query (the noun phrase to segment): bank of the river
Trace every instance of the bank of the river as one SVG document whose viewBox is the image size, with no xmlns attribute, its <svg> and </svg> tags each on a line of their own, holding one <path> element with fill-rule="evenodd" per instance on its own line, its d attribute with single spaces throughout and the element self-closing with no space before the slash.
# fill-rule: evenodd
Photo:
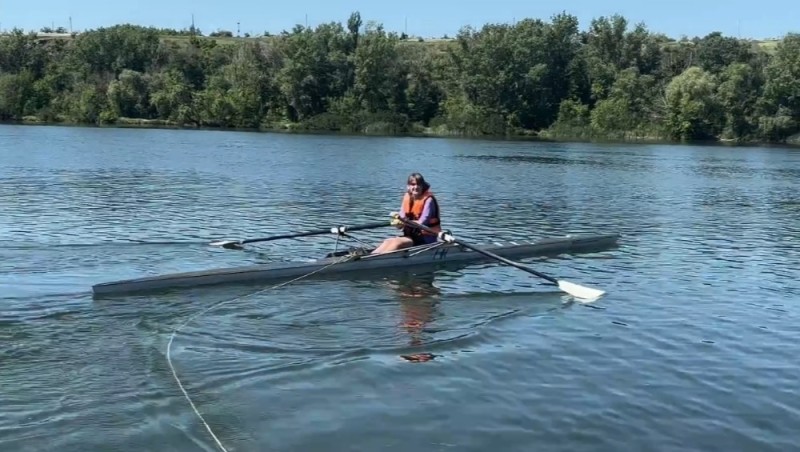
<svg viewBox="0 0 800 452">
<path fill-rule="evenodd" d="M 554 133 L 548 130 L 536 131 L 523 130 L 502 134 L 486 134 L 465 132 L 451 129 L 443 124 L 432 127 L 413 124 L 403 130 L 383 123 L 372 123 L 359 130 L 345 130 L 330 128 L 317 128 L 305 123 L 285 122 L 267 125 L 257 128 L 239 128 L 203 126 L 188 124 L 180 124 L 174 121 L 160 119 L 118 118 L 115 122 L 102 124 L 99 127 L 162 129 L 184 129 L 274 133 L 357 135 L 402 136 L 441 138 L 476 138 L 549 141 L 554 142 L 595 143 L 647 143 L 670 144 L 689 143 L 685 141 L 671 140 L 665 136 L 653 133 L 644 134 L 622 133 L 605 136 L 595 134 L 583 129 L 572 130 L 568 133 Z M 703 141 L 702 144 L 785 146 L 800 146 L 800 132 L 787 138 L 785 142 L 771 142 L 759 140 L 740 140 L 720 139 Z M 0 121 L 0 124 L 14 124 L 82 127 L 98 127 L 95 125 L 64 121 L 46 121 L 34 116 L 27 116 L 20 122 Z"/>
<path fill-rule="evenodd" d="M 768 48 L 753 41 L 712 33 L 703 37 L 677 39 L 648 31 L 642 24 L 633 29 L 623 16 L 597 18 L 582 32 L 577 17 L 564 12 L 547 22 L 526 20 L 512 25 L 461 30 L 456 39 L 433 43 L 413 41 L 363 22 L 357 10 L 345 21 L 311 29 L 300 27 L 275 36 L 248 40 L 184 38 L 164 39 L 171 31 L 129 24 L 104 27 L 62 40 L 63 36 L 41 36 L 16 31 L 0 41 L 0 61 L 6 62 L 0 78 L 0 120 L 136 127 L 192 128 L 407 136 L 533 138 L 564 141 L 666 142 L 729 139 L 748 144 L 779 144 L 800 131 L 800 103 L 784 95 L 796 91 L 800 34 L 790 32 Z"/>
</svg>

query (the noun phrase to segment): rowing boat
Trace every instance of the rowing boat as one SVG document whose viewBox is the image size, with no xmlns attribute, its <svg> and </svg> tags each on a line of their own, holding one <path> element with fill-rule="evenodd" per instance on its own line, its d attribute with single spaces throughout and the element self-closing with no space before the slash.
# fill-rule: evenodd
<svg viewBox="0 0 800 452">
<path fill-rule="evenodd" d="M 455 242 L 440 242 L 430 245 L 423 245 L 376 255 L 348 251 L 329 254 L 325 257 L 308 262 L 284 262 L 185 272 L 100 283 L 92 286 L 93 294 L 117 294 L 150 291 L 172 288 L 201 286 L 234 283 L 264 282 L 295 278 L 310 274 L 317 275 L 349 274 L 371 270 L 412 269 L 426 270 L 452 263 L 469 264 L 490 260 L 486 253 L 477 252 L 469 247 Z M 582 234 L 545 238 L 533 241 L 511 241 L 488 244 L 481 249 L 504 258 L 513 258 L 549 256 L 567 253 L 592 252 L 611 247 L 617 243 L 619 234 Z"/>
</svg>

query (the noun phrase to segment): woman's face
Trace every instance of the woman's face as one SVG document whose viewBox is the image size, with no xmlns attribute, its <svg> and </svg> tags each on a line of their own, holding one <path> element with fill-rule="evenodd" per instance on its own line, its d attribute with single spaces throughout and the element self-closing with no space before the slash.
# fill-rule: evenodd
<svg viewBox="0 0 800 452">
<path fill-rule="evenodd" d="M 415 197 L 420 197 L 422 194 L 422 189 L 423 189 L 422 185 L 417 182 L 416 180 L 412 179 L 408 181 L 407 189 L 409 193 L 410 194 Z"/>
</svg>

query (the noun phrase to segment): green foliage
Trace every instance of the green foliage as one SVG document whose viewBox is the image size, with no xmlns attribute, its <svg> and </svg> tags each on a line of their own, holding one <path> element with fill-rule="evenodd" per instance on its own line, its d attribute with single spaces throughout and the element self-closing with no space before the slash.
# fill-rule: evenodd
<svg viewBox="0 0 800 452">
<path fill-rule="evenodd" d="M 150 103 L 155 112 L 155 117 L 167 120 L 180 125 L 193 124 L 199 124 L 195 103 L 195 93 L 183 74 L 176 69 L 156 74 L 151 81 Z"/>
<path fill-rule="evenodd" d="M 594 133 L 601 135 L 614 135 L 620 133 L 626 134 L 647 129 L 650 124 L 656 123 L 659 119 L 653 107 L 655 97 L 658 91 L 655 78 L 651 75 L 639 75 L 638 68 L 634 66 L 619 72 L 615 81 L 609 90 L 608 97 L 599 101 L 591 113 L 591 126 Z"/>
<path fill-rule="evenodd" d="M 717 95 L 720 106 L 725 116 L 725 128 L 723 132 L 724 137 L 740 140 L 750 138 L 755 130 L 757 121 L 757 104 L 763 90 L 763 75 L 747 64 L 743 63 L 732 63 L 724 68 L 720 76 L 721 81 L 717 90 Z"/>
<path fill-rule="evenodd" d="M 82 69 L 88 73 L 99 73 L 110 72 L 116 75 L 125 69 L 133 70 L 139 72 L 145 72 L 155 59 L 159 44 L 159 36 L 156 29 L 127 25 L 120 25 L 107 28 L 101 28 L 95 31 L 79 35 L 75 40 L 70 50 L 73 66 L 77 69 Z"/>
<path fill-rule="evenodd" d="M 139 72 L 127 69 L 123 69 L 118 78 L 109 83 L 107 90 L 108 101 L 109 107 L 116 117 L 149 118 L 149 77 Z"/>
<path fill-rule="evenodd" d="M 714 136 L 718 133 L 720 122 L 719 117 L 720 111 L 715 97 L 716 81 L 713 76 L 699 67 L 693 66 L 671 80 L 666 89 L 666 124 L 670 137 L 683 140 L 702 139 L 707 139 Z"/>
<path fill-rule="evenodd" d="M 738 63 L 747 64 L 751 59 L 752 55 L 750 49 L 751 46 L 744 42 L 731 37 L 724 37 L 719 31 L 708 35 L 697 42 L 697 57 L 702 69 L 713 74 L 718 74 L 732 64 Z"/>
<path fill-rule="evenodd" d="M 549 126 L 555 120 L 561 100 L 569 95 L 573 84 L 572 63 L 578 50 L 577 33 L 577 20 L 568 16 L 557 16 L 552 25 L 536 20 L 524 20 L 514 26 L 504 25 L 487 25 L 479 32 L 466 27 L 458 35 L 456 45 L 450 55 L 454 70 L 454 79 L 447 97 L 455 97 L 468 110 L 463 113 L 477 121 L 488 120 L 492 125 L 489 130 L 496 129 L 499 121 L 509 129 L 539 129 Z M 453 110 L 454 102 L 447 109 L 449 115 L 460 114 Z"/>
<path fill-rule="evenodd" d="M 800 119 L 800 34 L 789 34 L 777 45 L 775 55 L 766 68 L 766 80 L 764 91 L 765 108 L 774 114 L 777 110 L 784 109 L 788 115 L 796 121 Z"/>
<path fill-rule="evenodd" d="M 26 113 L 26 105 L 33 96 L 33 91 L 34 77 L 29 71 L 26 71 L 14 74 L 4 74 L 0 75 L 0 119 L 6 120 L 10 119 L 15 120 L 21 119 Z"/>
<path fill-rule="evenodd" d="M 525 19 L 513 24 L 488 24 L 478 29 L 464 27 L 453 40 L 414 40 L 385 30 L 379 23 L 364 22 L 356 11 L 343 23 L 330 22 L 311 29 L 300 25 L 274 36 L 239 39 L 223 29 L 204 38 L 196 28 L 179 31 L 123 24 L 54 39 L 16 30 L 0 38 L 0 121 L 15 121 L 34 117 L 40 120 L 92 124 L 115 123 L 153 123 L 205 127 L 329 130 L 356 133 L 423 133 L 469 135 L 541 134 L 550 137 L 617 139 L 662 138 L 683 140 L 710 139 L 782 141 L 800 131 L 800 34 L 791 34 L 769 47 L 715 33 L 699 38 L 675 40 L 649 31 L 644 24 L 631 25 L 622 15 L 595 18 L 583 32 L 575 16 L 561 12 L 548 20 Z"/>
</svg>

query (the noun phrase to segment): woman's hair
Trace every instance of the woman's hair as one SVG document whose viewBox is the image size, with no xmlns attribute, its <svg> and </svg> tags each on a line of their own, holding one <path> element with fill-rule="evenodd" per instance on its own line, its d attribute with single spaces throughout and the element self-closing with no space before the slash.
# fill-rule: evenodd
<svg viewBox="0 0 800 452">
<path fill-rule="evenodd" d="M 422 186 L 422 193 L 430 189 L 430 184 L 427 183 L 424 178 L 420 173 L 415 172 L 409 175 L 408 180 L 409 183 L 413 181 L 418 185 Z"/>
</svg>

